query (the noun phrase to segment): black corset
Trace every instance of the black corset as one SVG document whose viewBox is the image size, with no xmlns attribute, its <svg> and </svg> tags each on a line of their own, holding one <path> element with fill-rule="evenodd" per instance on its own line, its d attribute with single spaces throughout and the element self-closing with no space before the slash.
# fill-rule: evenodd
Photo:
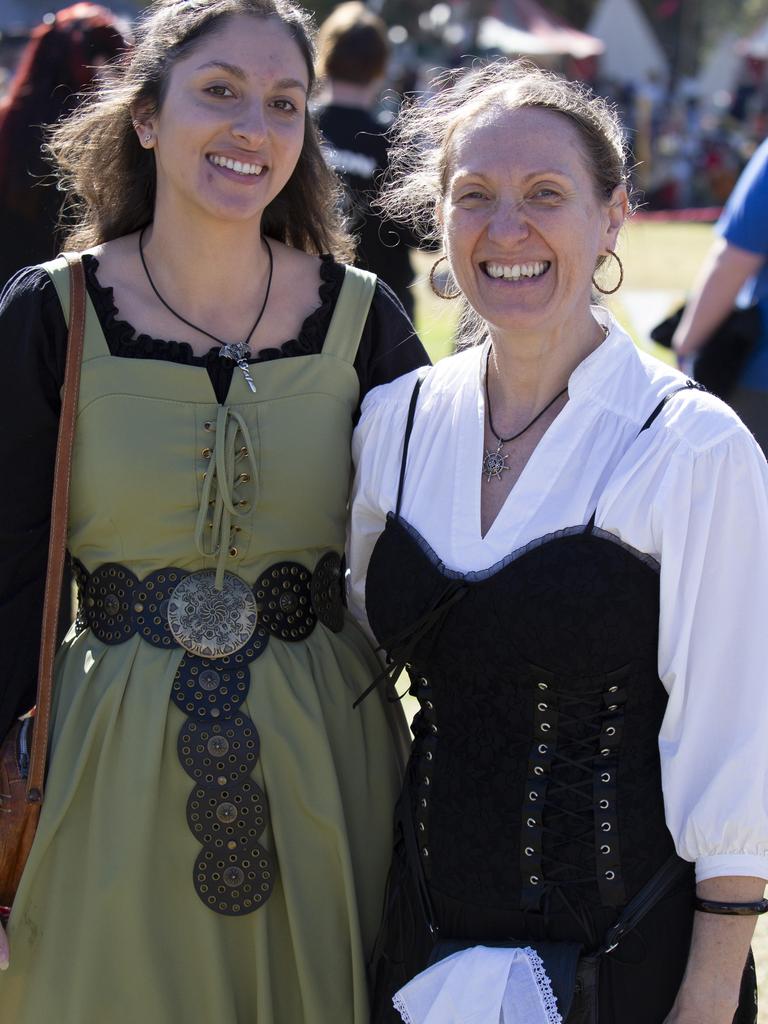
<svg viewBox="0 0 768 1024">
<path fill-rule="evenodd" d="M 659 599 L 657 563 L 589 525 L 541 538 L 485 572 L 460 574 L 446 570 L 424 540 L 403 519 L 391 514 L 370 560 L 366 589 L 367 616 L 379 641 L 395 660 L 406 657 L 413 691 L 420 701 L 405 798 L 410 801 L 421 864 L 431 890 L 465 904 L 554 914 L 566 910 L 591 918 L 624 905 L 675 849 L 665 823 L 657 739 L 667 699 L 657 671 Z"/>
</svg>

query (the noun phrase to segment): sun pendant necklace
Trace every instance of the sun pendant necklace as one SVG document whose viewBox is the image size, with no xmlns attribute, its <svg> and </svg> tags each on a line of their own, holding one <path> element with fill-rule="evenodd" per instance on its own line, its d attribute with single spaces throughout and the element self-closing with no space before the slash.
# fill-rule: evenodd
<svg viewBox="0 0 768 1024">
<path fill-rule="evenodd" d="M 502 451 L 502 447 L 520 437 L 534 425 L 568 389 L 566 385 L 528 424 L 515 434 L 507 438 L 500 437 L 493 425 L 488 384 L 488 375 L 490 355 L 490 347 L 486 361 L 485 384 L 486 406 L 490 431 L 498 442 L 495 450 L 486 449 L 483 460 L 482 471 L 486 476 L 486 482 L 490 482 L 493 478 L 502 479 L 502 473 L 510 468 L 506 464 L 509 456 Z"/>
<path fill-rule="evenodd" d="M 244 341 L 237 343 L 227 343 L 185 318 L 170 306 L 160 293 L 153 280 L 145 259 L 143 243 L 147 225 L 141 231 L 139 237 L 139 253 L 142 265 L 148 281 L 156 297 L 170 313 L 183 323 L 214 341 L 221 346 L 219 355 L 232 361 L 241 369 L 244 378 L 251 392 L 256 392 L 256 387 L 250 372 L 247 360 L 252 355 L 248 344 L 264 314 L 270 293 L 273 273 L 273 254 L 266 237 L 261 236 L 268 253 L 268 277 L 263 301 L 255 321 Z"/>
</svg>

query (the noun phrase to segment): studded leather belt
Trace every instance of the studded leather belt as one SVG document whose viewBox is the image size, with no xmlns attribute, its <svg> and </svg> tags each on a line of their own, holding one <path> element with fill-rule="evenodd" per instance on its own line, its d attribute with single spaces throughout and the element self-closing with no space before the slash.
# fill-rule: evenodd
<svg viewBox="0 0 768 1024">
<path fill-rule="evenodd" d="M 278 562 L 266 570 L 252 587 L 235 574 L 225 573 L 221 590 L 216 589 L 214 571 L 189 572 L 173 567 L 158 570 L 141 580 L 122 565 L 108 562 L 90 574 L 74 559 L 73 571 L 78 588 L 78 623 L 107 645 L 121 644 L 137 634 L 157 648 L 181 647 L 185 651 L 172 682 L 171 698 L 187 718 L 179 737 L 178 753 L 183 769 L 196 783 L 187 804 L 187 824 L 202 847 L 194 867 L 193 880 L 198 897 L 211 909 L 224 915 L 242 915 L 258 910 L 271 895 L 275 874 L 274 856 L 258 842 L 268 822 L 267 798 L 250 774 L 259 756 L 259 736 L 254 722 L 241 710 L 250 686 L 249 665 L 263 653 L 271 636 L 287 642 L 303 641 L 312 633 L 318 621 L 336 633 L 343 628 L 344 612 L 341 594 L 341 560 L 334 551 L 322 556 L 313 572 L 297 562 Z"/>
<path fill-rule="evenodd" d="M 192 573 L 173 567 L 159 569 L 140 581 L 130 570 L 116 563 L 106 563 L 90 574 L 76 559 L 72 567 L 78 587 L 80 621 L 107 645 L 121 644 L 138 633 L 149 643 L 158 647 L 181 646 L 191 653 L 213 659 L 225 658 L 246 645 L 260 623 L 271 635 L 288 642 L 305 640 L 319 621 L 335 633 L 344 627 L 339 555 L 331 551 L 321 558 L 313 572 L 296 562 L 278 562 L 266 570 L 252 587 L 233 573 L 225 573 L 222 590 L 216 590 L 214 570 L 204 570 Z"/>
</svg>

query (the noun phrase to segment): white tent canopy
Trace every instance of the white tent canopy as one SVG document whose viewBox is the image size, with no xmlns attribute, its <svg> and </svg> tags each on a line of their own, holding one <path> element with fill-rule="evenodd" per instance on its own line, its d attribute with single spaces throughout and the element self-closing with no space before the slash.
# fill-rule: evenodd
<svg viewBox="0 0 768 1024">
<path fill-rule="evenodd" d="M 739 52 L 744 56 L 762 60 L 768 60 L 768 20 L 761 25 L 750 35 L 739 42 L 738 47 Z"/>
<path fill-rule="evenodd" d="M 668 61 L 652 28 L 636 0 L 598 0 L 586 30 L 604 42 L 605 48 L 600 65 L 601 75 L 619 82 L 643 82 L 651 78 L 668 80 L 670 71 Z"/>
<path fill-rule="evenodd" d="M 597 39 L 568 25 L 565 21 L 547 10 L 534 0 L 497 0 L 492 6 L 488 16 L 480 19 L 477 37 L 479 45 L 487 49 L 495 49 L 511 55 L 552 56 L 569 56 L 582 59 L 599 55 L 603 50 L 603 44 Z"/>
<path fill-rule="evenodd" d="M 726 32 L 707 56 L 704 61 L 696 81 L 697 90 L 703 102 L 710 104 L 717 101 L 722 94 L 732 92 L 737 82 L 743 61 L 739 48 L 737 35 L 733 32 Z"/>
</svg>

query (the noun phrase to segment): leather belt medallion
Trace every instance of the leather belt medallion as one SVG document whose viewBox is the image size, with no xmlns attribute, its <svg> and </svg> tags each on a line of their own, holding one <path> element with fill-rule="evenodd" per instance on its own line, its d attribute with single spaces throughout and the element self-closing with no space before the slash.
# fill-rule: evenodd
<svg viewBox="0 0 768 1024">
<path fill-rule="evenodd" d="M 224 573 L 222 590 L 215 588 L 215 571 L 203 570 L 184 577 L 173 590 L 168 601 L 168 626 L 177 643 L 189 652 L 204 658 L 217 659 L 233 654 L 245 645 L 254 633 L 258 616 L 255 594 L 243 579 L 231 573 Z"/>
</svg>

